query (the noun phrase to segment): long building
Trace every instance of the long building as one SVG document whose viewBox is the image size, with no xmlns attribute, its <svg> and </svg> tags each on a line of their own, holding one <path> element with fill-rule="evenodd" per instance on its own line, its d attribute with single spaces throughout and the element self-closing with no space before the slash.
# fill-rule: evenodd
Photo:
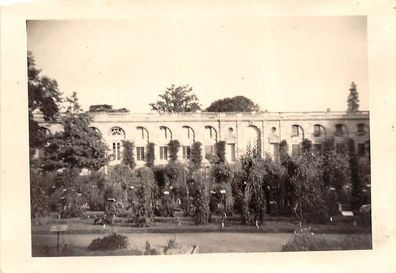
<svg viewBox="0 0 396 273">
<path fill-rule="evenodd" d="M 226 157 L 229 162 L 233 162 L 246 152 L 247 147 L 256 147 L 263 155 L 268 154 L 275 158 L 278 158 L 279 144 L 282 140 L 286 140 L 290 148 L 289 153 L 294 155 L 299 153 L 301 143 L 303 139 L 311 140 L 316 151 L 321 152 L 323 148 L 323 141 L 330 137 L 334 137 L 336 149 L 341 148 L 346 139 L 351 138 L 355 140 L 358 156 L 367 156 L 369 152 L 370 129 L 369 124 L 369 111 L 362 111 L 354 113 L 327 111 L 325 112 L 273 112 L 251 113 L 210 113 L 206 112 L 194 113 L 173 113 L 169 114 L 147 113 L 143 114 L 123 112 L 106 112 L 92 113 L 93 120 L 91 126 L 100 132 L 109 149 L 110 160 L 109 165 L 114 165 L 120 163 L 122 158 L 122 140 L 128 140 L 133 141 L 135 146 L 135 159 L 138 166 L 143 165 L 145 161 L 147 144 L 151 142 L 155 144 L 155 164 L 166 164 L 169 155 L 167 145 L 170 140 L 177 140 L 182 144 L 178 155 L 181 161 L 188 160 L 192 143 L 197 141 L 202 143 L 202 155 L 205 160 L 214 154 L 214 144 L 219 141 L 226 141 Z M 63 130 L 59 124 L 49 124 L 37 116 L 42 126 L 52 132 Z"/>
</svg>

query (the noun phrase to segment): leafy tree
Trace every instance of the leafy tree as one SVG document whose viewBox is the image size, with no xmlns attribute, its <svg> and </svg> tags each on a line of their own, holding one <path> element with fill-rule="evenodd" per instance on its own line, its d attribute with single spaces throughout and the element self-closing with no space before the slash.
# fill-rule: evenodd
<svg viewBox="0 0 396 273">
<path fill-rule="evenodd" d="M 160 113 L 164 113 L 169 112 L 169 113 L 180 112 L 195 112 L 201 110 L 201 108 L 198 99 L 194 93 L 192 87 L 187 85 L 181 86 L 175 86 L 174 84 L 167 88 L 166 88 L 165 92 L 161 95 L 158 96 L 162 99 L 154 103 L 150 103 L 151 109 Z"/>
<path fill-rule="evenodd" d="M 98 105 L 91 105 L 89 108 L 89 112 L 128 112 L 130 111 L 125 108 L 115 109 L 110 105 L 106 104 L 102 104 Z"/>
<path fill-rule="evenodd" d="M 352 195 L 351 206 L 354 210 L 358 210 L 362 204 L 362 184 L 360 180 L 359 169 L 359 164 L 355 149 L 355 143 L 353 139 L 349 139 L 348 144 L 349 160 L 349 164 L 351 173 Z"/>
<path fill-rule="evenodd" d="M 349 88 L 350 93 L 348 97 L 347 103 L 348 107 L 347 112 L 352 113 L 358 111 L 359 107 L 359 97 L 358 92 L 356 88 L 356 85 L 353 81 L 351 84 L 350 90 Z"/>
<path fill-rule="evenodd" d="M 131 170 L 131 171 L 135 168 L 136 164 L 134 156 L 134 143 L 128 140 L 122 142 L 123 148 L 123 154 L 122 163 L 129 167 Z"/>
<path fill-rule="evenodd" d="M 226 161 L 225 154 L 225 141 L 221 141 L 216 143 L 216 151 L 217 157 L 211 161 L 211 174 L 213 182 L 211 189 L 213 193 L 210 198 L 210 206 L 212 212 L 220 212 L 224 211 L 230 213 L 231 213 L 234 205 L 234 199 L 232 195 L 232 188 L 231 183 L 233 179 L 234 175 L 233 169 L 230 167 Z M 225 194 L 220 192 L 225 191 Z"/>
<path fill-rule="evenodd" d="M 295 161 L 296 167 L 291 178 L 295 191 L 295 205 L 294 207 L 295 213 L 300 222 L 325 222 L 328 218 L 328 207 L 327 207 L 324 189 L 322 182 L 322 158 L 314 154 L 305 152 Z"/>
<path fill-rule="evenodd" d="M 193 216 L 195 224 L 199 225 L 202 224 L 207 224 L 209 217 L 210 213 L 209 204 L 209 178 L 204 171 L 200 170 L 193 170 L 189 176 L 188 181 L 189 188 L 190 190 L 190 194 L 192 198 Z"/>
<path fill-rule="evenodd" d="M 73 92 L 72 96 L 66 98 L 66 114 L 78 114 L 82 112 L 82 110 L 81 105 L 80 105 L 78 100 L 77 93 L 75 92 Z"/>
<path fill-rule="evenodd" d="M 199 142 L 195 142 L 192 144 L 191 151 L 190 164 L 191 169 L 195 170 L 200 168 L 202 163 L 202 148 L 200 147 L 203 145 Z"/>
<path fill-rule="evenodd" d="M 282 186 L 280 189 L 282 197 L 283 195 L 284 201 L 279 203 L 282 204 L 281 208 L 283 213 L 287 214 L 290 213 L 294 202 L 294 187 L 292 181 L 291 183 L 291 178 L 294 174 L 296 167 L 294 162 L 288 153 L 288 144 L 286 140 L 282 140 L 279 146 L 280 156 L 280 161 L 281 165 L 285 168 L 287 175 L 285 175 L 283 181 Z"/>
<path fill-rule="evenodd" d="M 49 137 L 47 146 L 44 148 L 45 158 L 42 166 L 44 170 L 55 170 L 61 168 L 75 168 L 79 169 L 86 168 L 92 170 L 97 170 L 107 164 L 108 160 L 106 156 L 107 148 L 106 144 L 102 141 L 100 133 L 89 126 L 91 121 L 91 119 L 89 115 L 85 113 L 71 112 L 73 110 L 79 109 L 77 105 L 68 108 L 72 110 L 62 118 L 63 131 L 55 134 Z"/>
<path fill-rule="evenodd" d="M 176 161 L 178 158 L 178 152 L 180 148 L 180 142 L 177 140 L 171 140 L 168 145 L 169 152 L 169 156 L 172 161 Z"/>
<path fill-rule="evenodd" d="M 130 198 L 131 204 L 132 209 L 134 213 L 134 222 L 137 227 L 147 226 L 153 221 L 154 211 L 153 213 L 154 201 L 153 196 L 154 182 L 154 173 L 151 168 L 145 167 L 141 167 L 136 171 L 137 179 L 133 189 L 135 198 Z"/>
<path fill-rule="evenodd" d="M 208 112 L 253 112 L 258 111 L 260 110 L 258 105 L 253 102 L 249 99 L 243 96 L 234 96 L 236 97 L 220 99 L 213 102 L 205 111 Z"/>
<path fill-rule="evenodd" d="M 28 50 L 27 57 L 28 79 L 28 102 L 29 124 L 29 143 L 31 150 L 31 155 L 35 149 L 43 147 L 46 143 L 46 135 L 40 129 L 40 125 L 33 119 L 33 112 L 40 111 L 43 115 L 44 120 L 49 121 L 55 121 L 59 115 L 59 103 L 62 101 L 60 92 L 56 80 L 51 79 L 46 76 L 40 76 L 41 71 L 36 68 L 34 58 L 31 52 Z"/>
<path fill-rule="evenodd" d="M 151 142 L 147 144 L 146 162 L 146 166 L 150 168 L 152 168 L 154 166 L 155 156 L 155 144 Z"/>
</svg>

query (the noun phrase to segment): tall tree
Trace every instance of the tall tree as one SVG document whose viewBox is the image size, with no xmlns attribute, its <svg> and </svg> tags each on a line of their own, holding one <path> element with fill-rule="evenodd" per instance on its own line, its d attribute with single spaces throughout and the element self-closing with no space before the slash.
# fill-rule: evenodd
<svg viewBox="0 0 396 273">
<path fill-rule="evenodd" d="M 359 97 L 358 92 L 356 88 L 356 85 L 353 81 L 351 84 L 350 90 L 349 88 L 350 93 L 348 97 L 347 103 L 348 107 L 347 112 L 352 113 L 358 111 L 359 107 Z"/>
<path fill-rule="evenodd" d="M 220 99 L 213 102 L 205 111 L 210 112 L 249 112 L 260 111 L 259 106 L 249 99 L 243 96 L 234 96 L 236 97 Z"/>
<path fill-rule="evenodd" d="M 154 103 L 149 104 L 152 108 L 152 110 L 162 113 L 169 112 L 169 113 L 180 112 L 195 112 L 201 110 L 201 108 L 197 96 L 193 93 L 193 89 L 189 85 L 179 86 L 175 86 L 174 84 L 167 88 L 166 88 L 165 92 L 158 96 L 162 99 Z"/>
<path fill-rule="evenodd" d="M 29 144 L 32 151 L 38 148 L 42 148 L 46 142 L 46 135 L 40 129 L 40 125 L 33 119 L 33 112 L 40 111 L 43 115 L 44 120 L 49 121 L 55 121 L 59 113 L 59 103 L 62 101 L 60 92 L 56 80 L 40 75 L 41 71 L 36 68 L 34 57 L 30 51 L 28 51 L 27 56 L 28 82 L 28 102 L 29 124 Z"/>
<path fill-rule="evenodd" d="M 46 170 L 55 170 L 59 168 L 74 168 L 79 169 L 86 168 L 92 170 L 97 170 L 106 164 L 108 160 L 106 156 L 107 146 L 102 140 L 100 133 L 90 127 L 91 117 L 86 113 L 79 113 L 80 110 L 76 93 L 74 96 L 68 100 L 73 103 L 67 108 L 70 110 L 62 119 L 63 131 L 55 134 L 48 139 L 48 143 L 44 149 L 45 157 L 42 167 Z"/>
</svg>

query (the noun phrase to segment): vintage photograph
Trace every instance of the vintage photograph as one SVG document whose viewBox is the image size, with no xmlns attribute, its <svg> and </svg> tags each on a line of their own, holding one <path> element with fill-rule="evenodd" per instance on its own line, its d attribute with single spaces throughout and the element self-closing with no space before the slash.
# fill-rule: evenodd
<svg viewBox="0 0 396 273">
<path fill-rule="evenodd" d="M 179 255 L 197 255 L 203 253 L 246 253 L 372 249 L 370 138 L 367 35 L 367 16 L 285 16 L 281 17 L 163 17 L 102 20 L 26 20 L 28 91 L 31 237 L 31 257 L 78 256 Z"/>
</svg>

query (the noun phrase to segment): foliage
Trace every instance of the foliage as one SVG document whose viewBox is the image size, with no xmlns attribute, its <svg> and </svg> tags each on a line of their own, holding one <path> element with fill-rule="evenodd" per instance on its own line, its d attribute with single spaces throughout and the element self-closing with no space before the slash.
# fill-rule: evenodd
<svg viewBox="0 0 396 273">
<path fill-rule="evenodd" d="M 187 197 L 187 192 L 188 190 L 186 180 L 187 180 L 186 167 L 179 162 L 175 161 L 170 161 L 165 168 L 166 180 L 166 184 L 165 189 L 170 192 L 170 198 L 166 198 L 168 205 L 167 203 L 168 208 L 172 209 L 180 205 L 186 213 L 188 213 L 189 207 L 189 201 Z"/>
<path fill-rule="evenodd" d="M 359 107 L 359 95 L 356 88 L 356 85 L 353 81 L 351 84 L 350 90 L 349 88 L 350 93 L 348 97 L 347 104 L 348 105 L 347 112 L 352 113 L 358 111 Z"/>
<path fill-rule="evenodd" d="M 152 245 L 147 241 L 146 240 L 144 255 L 158 255 L 160 254 L 157 249 L 156 249 L 150 246 Z"/>
<path fill-rule="evenodd" d="M 302 153 L 311 153 L 312 151 L 312 141 L 308 139 L 303 139 L 303 141 L 301 143 L 301 149 Z"/>
<path fill-rule="evenodd" d="M 181 86 L 175 86 L 174 84 L 164 90 L 166 91 L 163 94 L 158 96 L 162 99 L 150 105 L 153 110 L 162 113 L 171 112 L 169 113 L 180 112 L 195 112 L 201 110 L 201 108 L 198 99 L 194 93 L 192 87 L 187 85 Z"/>
<path fill-rule="evenodd" d="M 189 175 L 188 182 L 190 195 L 192 198 L 192 206 L 193 210 L 192 214 L 194 219 L 194 223 L 198 225 L 203 224 L 207 224 L 209 217 L 210 212 L 209 205 L 209 179 L 205 172 L 201 170 L 195 170 Z"/>
<path fill-rule="evenodd" d="M 315 251 L 338 250 L 347 250 L 368 249 L 372 249 L 372 242 L 371 235 L 367 234 L 362 234 L 350 236 L 340 236 L 336 240 L 327 238 L 322 234 L 314 234 L 311 230 L 311 228 L 302 228 L 295 232 L 294 238 L 285 245 L 283 247 L 283 251 Z"/>
<path fill-rule="evenodd" d="M 322 173 L 321 169 L 323 164 L 321 157 L 310 153 L 304 153 L 295 161 L 296 167 L 293 175 L 291 178 L 295 191 L 295 212 L 300 222 L 325 222 L 328 218 L 328 213 L 327 206 L 325 202 L 324 193 L 322 182 Z"/>
<path fill-rule="evenodd" d="M 358 210 L 363 203 L 362 192 L 362 184 L 360 179 L 358 158 L 356 154 L 355 147 L 355 143 L 353 139 L 349 139 L 348 144 L 349 165 L 351 173 L 352 195 L 351 206 L 354 210 Z"/>
<path fill-rule="evenodd" d="M 47 173 L 41 174 L 35 169 L 30 168 L 30 191 L 31 213 L 31 218 L 35 220 L 38 224 L 42 223 L 40 219 L 48 214 L 50 209 L 49 202 L 50 204 L 49 195 L 49 191 L 54 183 L 55 178 L 53 173 Z"/>
<path fill-rule="evenodd" d="M 243 96 L 234 96 L 236 97 L 220 99 L 213 102 L 211 104 L 205 111 L 208 112 L 251 112 L 260 111 L 259 106 L 249 99 Z"/>
<path fill-rule="evenodd" d="M 81 105 L 80 105 L 78 100 L 77 93 L 75 92 L 73 92 L 72 96 L 66 98 L 66 114 L 77 114 L 82 112 L 82 110 Z"/>
<path fill-rule="evenodd" d="M 40 128 L 39 124 L 33 119 L 33 112 L 39 110 L 43 115 L 44 120 L 49 121 L 55 121 L 59 115 L 59 104 L 62 100 L 60 92 L 56 80 L 51 79 L 46 76 L 40 76 L 40 70 L 36 68 L 34 58 L 31 52 L 28 50 L 27 57 L 28 81 L 28 102 L 29 124 L 29 143 L 31 150 L 31 155 L 35 149 L 43 147 L 46 143 L 46 135 Z"/>
<path fill-rule="evenodd" d="M 102 104 L 98 105 L 91 105 L 89 108 L 89 112 L 128 112 L 130 111 L 125 108 L 115 109 L 113 109 L 111 105 L 105 104 Z"/>
<path fill-rule="evenodd" d="M 150 168 L 146 167 L 142 167 L 137 170 L 137 179 L 133 189 L 131 189 L 133 197 L 130 196 L 129 199 L 134 215 L 134 222 L 137 227 L 145 226 L 152 222 L 153 216 L 153 212 L 154 194 L 153 190 L 155 181 L 154 180 L 154 172 Z"/>
<path fill-rule="evenodd" d="M 150 168 L 152 168 L 154 166 L 155 156 L 155 144 L 151 142 L 147 144 L 146 161 L 146 166 Z"/>
<path fill-rule="evenodd" d="M 220 163 L 224 163 L 226 160 L 225 153 L 225 149 L 226 145 L 225 141 L 220 141 L 215 144 L 215 149 L 218 160 Z"/>
<path fill-rule="evenodd" d="M 226 161 L 225 154 L 225 141 L 221 141 L 216 144 L 216 149 L 217 157 L 209 163 L 211 163 L 210 174 L 214 182 L 211 186 L 210 190 L 213 192 L 210 197 L 210 204 L 211 212 L 220 212 L 224 211 L 231 214 L 234 203 L 234 199 L 232 193 L 232 188 L 231 183 L 233 179 L 234 175 L 233 169 L 230 166 Z M 220 191 L 225 191 L 225 194 L 220 193 Z"/>
<path fill-rule="evenodd" d="M 104 196 L 104 200 L 106 204 L 106 212 L 110 215 L 126 215 L 133 218 L 134 216 L 133 211 L 130 210 L 131 207 L 130 202 L 129 190 L 132 186 L 136 184 L 138 180 L 134 171 L 124 164 L 119 164 L 110 172 L 107 178 L 105 185 Z M 114 198 L 115 202 L 110 202 L 107 200 Z"/>
<path fill-rule="evenodd" d="M 75 168 L 79 169 L 86 168 L 92 170 L 97 170 L 106 165 L 108 161 L 106 156 L 107 146 L 101 139 L 100 133 L 99 133 L 89 126 L 91 120 L 89 116 L 83 113 L 83 114 L 68 115 L 63 118 L 62 124 L 64 128 L 64 132 L 59 132 L 49 137 L 47 146 L 44 149 L 45 159 L 42 166 L 43 170 L 54 170 L 62 168 Z"/>
<path fill-rule="evenodd" d="M 88 247 L 88 250 L 95 251 L 115 250 L 120 249 L 127 248 L 128 246 L 128 237 L 120 234 L 113 233 L 112 235 L 106 236 L 102 238 L 98 238 L 93 240 Z"/>
<path fill-rule="evenodd" d="M 122 163 L 129 167 L 132 171 L 135 168 L 136 164 L 134 156 L 134 143 L 128 140 L 126 141 L 122 141 L 123 148 L 123 152 Z"/>
<path fill-rule="evenodd" d="M 346 203 L 348 199 L 348 197 L 344 189 L 347 185 L 349 183 L 350 177 L 349 161 L 348 156 L 342 153 L 336 153 L 333 147 L 334 139 L 328 139 L 324 145 L 325 147 L 323 157 L 323 163 L 322 167 L 323 175 L 323 183 L 326 188 L 333 188 L 337 195 L 337 202 Z"/>
<path fill-rule="evenodd" d="M 361 181 L 362 185 L 362 202 L 365 204 L 371 204 L 371 172 L 370 167 L 371 169 L 370 163 L 370 159 L 368 158 L 362 157 L 364 158 L 360 158 L 358 162 L 359 166 L 359 180 Z"/>
<path fill-rule="evenodd" d="M 81 216 L 82 212 L 82 206 L 86 203 L 86 199 L 82 192 L 82 186 L 80 182 L 81 177 L 80 177 L 78 169 L 64 169 L 56 174 L 54 184 L 51 190 L 51 198 L 53 203 L 56 207 L 62 218 L 68 218 L 72 217 Z"/>
<path fill-rule="evenodd" d="M 180 147 L 180 142 L 177 140 L 171 140 L 168 145 L 169 152 L 169 156 L 172 161 L 176 161 L 178 158 L 178 154 Z"/>
<path fill-rule="evenodd" d="M 192 144 L 191 151 L 190 164 L 190 168 L 193 170 L 199 169 L 201 167 L 202 161 L 202 147 L 201 149 L 202 144 L 199 142 L 195 142 Z"/>
</svg>

